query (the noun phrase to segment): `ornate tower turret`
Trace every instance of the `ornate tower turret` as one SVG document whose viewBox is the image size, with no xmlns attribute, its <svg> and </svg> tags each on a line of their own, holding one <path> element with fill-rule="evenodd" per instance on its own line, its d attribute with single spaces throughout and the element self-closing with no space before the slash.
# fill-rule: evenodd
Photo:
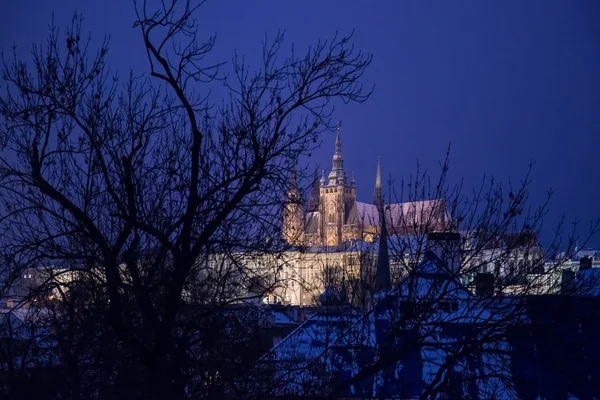
<svg viewBox="0 0 600 400">
<path fill-rule="evenodd" d="M 298 188 L 295 167 L 292 167 L 290 174 L 290 183 L 284 208 L 282 236 L 284 240 L 293 245 L 298 245 L 302 243 L 304 239 L 304 213 L 302 203 L 302 197 Z"/>
</svg>

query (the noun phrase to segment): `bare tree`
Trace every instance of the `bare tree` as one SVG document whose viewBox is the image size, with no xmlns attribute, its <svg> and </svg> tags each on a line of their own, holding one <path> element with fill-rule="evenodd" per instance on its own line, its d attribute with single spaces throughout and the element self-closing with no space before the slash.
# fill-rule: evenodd
<svg viewBox="0 0 600 400">
<path fill-rule="evenodd" d="M 126 376 L 142 395 L 155 398 L 177 398 L 196 387 L 199 392 L 218 381 L 217 374 L 224 374 L 232 359 L 225 357 L 210 363 L 212 341 L 206 334 L 221 332 L 220 341 L 234 337 L 221 310 L 232 300 L 227 290 L 229 279 L 254 279 L 251 269 L 237 262 L 235 274 L 222 274 L 216 281 L 209 260 L 212 255 L 259 251 L 282 247 L 265 239 L 281 237 L 279 219 L 288 173 L 297 160 L 316 146 L 320 133 L 329 128 L 333 101 L 362 102 L 370 95 L 359 83 L 372 58 L 354 49 L 348 36 L 317 43 L 301 55 L 296 49 L 282 57 L 284 34 L 263 43 L 263 64 L 255 71 L 236 55 L 229 64 L 209 61 L 216 38 L 198 39 L 194 15 L 201 11 L 187 2 L 172 0 L 151 11 L 145 3 L 135 3 L 138 30 L 150 64 L 150 77 L 139 78 L 133 72 L 127 80 L 110 76 L 106 63 L 107 41 L 95 51 L 82 34 L 81 17 L 77 15 L 63 38 L 53 26 L 46 46 L 34 47 L 32 66 L 16 57 L 4 60 L 3 79 L 8 89 L 0 98 L 0 194 L 2 201 L 2 272 L 9 277 L 30 266 L 43 266 L 58 270 L 78 270 L 77 278 L 92 294 L 67 297 L 72 304 L 56 315 L 69 315 L 69 307 L 95 317 L 101 340 L 91 341 L 90 348 L 113 341 L 119 350 L 119 368 L 105 373 Z M 217 107 L 209 91 L 214 80 L 222 80 L 228 93 Z M 185 305 L 184 298 L 191 293 L 196 295 L 192 312 Z M 221 72 L 231 66 L 230 76 Z M 192 378 L 202 384 L 189 385 Z"/>
</svg>

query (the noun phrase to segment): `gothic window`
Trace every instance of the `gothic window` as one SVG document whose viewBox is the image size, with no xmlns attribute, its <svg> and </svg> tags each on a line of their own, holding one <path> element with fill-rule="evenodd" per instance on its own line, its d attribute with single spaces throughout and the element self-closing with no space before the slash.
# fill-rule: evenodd
<svg viewBox="0 0 600 400">
<path fill-rule="evenodd" d="M 331 201 L 330 206 L 328 220 L 329 223 L 334 223 L 336 222 L 335 217 L 336 203 L 335 201 Z"/>
</svg>

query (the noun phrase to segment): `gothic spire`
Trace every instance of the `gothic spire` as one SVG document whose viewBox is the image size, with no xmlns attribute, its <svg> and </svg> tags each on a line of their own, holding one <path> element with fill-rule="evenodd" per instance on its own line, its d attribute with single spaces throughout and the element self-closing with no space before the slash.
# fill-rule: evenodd
<svg viewBox="0 0 600 400">
<path fill-rule="evenodd" d="M 320 188 L 318 170 L 318 166 L 315 167 L 315 168 L 313 181 L 310 202 L 309 203 L 309 212 L 313 212 L 318 210 L 319 205 L 320 193 Z"/>
<path fill-rule="evenodd" d="M 380 161 L 378 157 L 378 159 L 376 177 L 376 179 L 374 191 L 374 203 L 377 207 L 378 209 L 383 207 L 384 200 L 383 196 L 383 192 L 381 182 Z"/>
<path fill-rule="evenodd" d="M 391 282 L 389 262 L 388 242 L 388 237 L 385 219 L 385 213 L 383 207 L 379 207 L 380 230 L 381 230 L 379 239 L 378 260 L 375 281 L 375 292 L 388 292 L 391 288 Z"/>
<path fill-rule="evenodd" d="M 297 177 L 295 165 L 291 167 L 290 174 L 288 190 L 288 201 L 291 202 L 298 202 L 300 199 L 300 194 L 297 183 Z"/>
<path fill-rule="evenodd" d="M 335 154 L 337 154 L 341 155 L 341 142 L 340 135 L 341 125 L 341 121 L 338 121 L 337 128 L 336 140 L 335 145 Z"/>
<path fill-rule="evenodd" d="M 333 167 L 328 177 L 331 184 L 341 184 L 345 183 L 346 175 L 343 168 L 343 161 L 341 149 L 341 139 L 340 135 L 341 129 L 341 121 L 338 121 L 337 128 L 337 132 L 335 146 L 335 152 L 333 158 Z"/>
</svg>

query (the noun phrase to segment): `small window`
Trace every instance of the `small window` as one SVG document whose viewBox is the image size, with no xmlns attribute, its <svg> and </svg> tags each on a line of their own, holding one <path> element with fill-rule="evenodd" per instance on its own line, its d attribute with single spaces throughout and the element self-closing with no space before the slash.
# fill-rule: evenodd
<svg viewBox="0 0 600 400">
<path fill-rule="evenodd" d="M 337 188 L 335 188 L 334 191 L 335 192 L 337 193 Z"/>
<path fill-rule="evenodd" d="M 31 280 L 32 277 L 30 273 L 28 276 L 28 278 L 30 278 Z"/>
</svg>

